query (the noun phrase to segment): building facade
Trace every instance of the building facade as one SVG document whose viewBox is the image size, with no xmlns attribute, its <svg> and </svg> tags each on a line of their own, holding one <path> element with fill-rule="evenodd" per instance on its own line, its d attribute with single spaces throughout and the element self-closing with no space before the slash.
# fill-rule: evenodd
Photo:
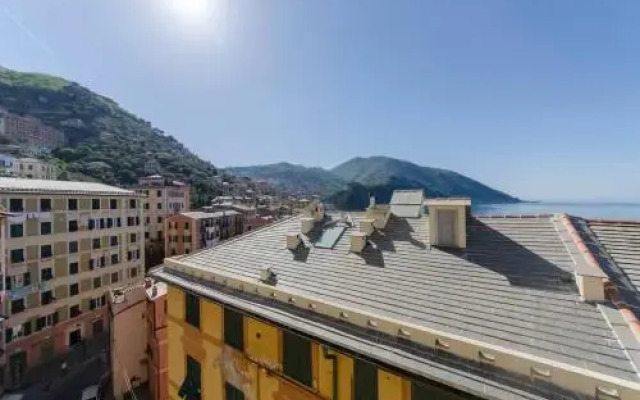
<svg viewBox="0 0 640 400">
<path fill-rule="evenodd" d="M 169 392 L 170 399 L 252 399 L 417 400 L 448 399 L 531 400 L 640 399 L 637 350 L 640 346 L 640 323 L 632 309 L 640 300 L 640 294 L 624 274 L 639 268 L 627 257 L 636 249 L 618 240 L 635 236 L 639 225 L 582 221 L 562 215 L 500 216 L 471 216 L 469 198 L 427 199 L 428 214 L 415 194 L 398 193 L 400 208 L 372 203 L 366 211 L 326 213 L 312 201 L 302 214 L 196 253 L 166 260 L 163 266 L 153 270 L 152 275 L 168 284 Z M 614 256 L 605 255 L 608 242 Z"/>
<path fill-rule="evenodd" d="M 141 385 L 148 385 L 151 400 L 168 400 L 166 388 L 167 370 L 167 351 L 166 294 L 167 288 L 164 283 L 153 282 L 150 278 L 130 285 L 116 288 L 111 291 L 110 301 L 110 351 L 112 392 L 116 400 L 126 398 Z M 146 323 L 140 324 L 143 319 Z"/>
<path fill-rule="evenodd" d="M 66 142 L 64 133 L 41 123 L 39 120 L 31 117 L 25 117 L 3 111 L 0 111 L 0 136 L 4 136 L 13 142 L 19 144 L 25 148 L 35 154 L 40 153 L 49 153 L 52 149 L 63 146 Z"/>
<path fill-rule="evenodd" d="M 0 176 L 9 177 L 15 177 L 16 175 L 15 166 L 16 158 L 9 154 L 0 154 Z"/>
<path fill-rule="evenodd" d="M 106 332 L 108 321 L 106 304 L 110 287 L 139 279 L 144 273 L 144 235 L 142 197 L 135 192 L 97 183 L 30 180 L 11 178 L 0 178 L 0 202 L 11 215 L 2 234 L 6 241 L 6 253 L 7 265 L 3 288 L 5 292 L 4 313 L 5 319 L 2 323 L 2 340 L 5 347 L 3 373 L 6 387 L 16 387 L 22 384 L 29 369 L 65 354 L 70 349 Z"/>
<path fill-rule="evenodd" d="M 53 180 L 57 180 L 59 173 L 59 168 L 56 166 L 45 161 L 33 158 L 17 158 L 13 164 L 14 172 L 12 176 L 28 179 Z"/>
<path fill-rule="evenodd" d="M 165 253 L 165 219 L 170 216 L 180 212 L 184 212 L 190 210 L 190 187 L 182 182 L 168 180 L 159 175 L 153 175 L 148 177 L 140 178 L 136 191 L 143 194 L 147 197 L 145 201 L 144 208 L 146 214 L 144 223 L 145 225 L 145 235 L 147 262 L 147 269 L 161 263 Z"/>
<path fill-rule="evenodd" d="M 221 241 L 237 235 L 244 231 L 244 217 L 238 212 L 231 210 L 230 211 L 210 212 L 201 212 L 197 211 L 180 213 L 166 218 L 165 223 L 165 257 L 187 254 L 210 247 Z"/>
</svg>

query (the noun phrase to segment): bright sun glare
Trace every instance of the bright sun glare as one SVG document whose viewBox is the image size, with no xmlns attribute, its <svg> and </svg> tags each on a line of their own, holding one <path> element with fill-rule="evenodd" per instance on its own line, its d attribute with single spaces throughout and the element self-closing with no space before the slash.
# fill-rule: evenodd
<svg viewBox="0 0 640 400">
<path fill-rule="evenodd" d="M 212 5 L 213 0 L 167 0 L 171 9 L 175 15 L 188 21 L 193 21 L 193 22 L 205 20 L 210 16 L 212 10 L 213 4 Z"/>
</svg>

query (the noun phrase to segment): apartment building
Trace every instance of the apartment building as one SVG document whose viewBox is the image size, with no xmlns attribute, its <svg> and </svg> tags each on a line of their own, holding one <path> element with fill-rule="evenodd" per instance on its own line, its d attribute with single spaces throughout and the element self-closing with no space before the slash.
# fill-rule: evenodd
<svg viewBox="0 0 640 400">
<path fill-rule="evenodd" d="M 140 178 L 136 190 L 147 197 L 144 206 L 144 210 L 146 214 L 144 223 L 145 227 L 145 234 L 147 261 L 147 269 L 162 262 L 165 252 L 165 235 L 164 233 L 165 219 L 173 214 L 190 210 L 190 187 L 182 182 L 169 180 L 159 175 L 151 175 L 151 176 Z"/>
<path fill-rule="evenodd" d="M 640 326 L 636 313 L 640 295 L 629 274 L 639 269 L 632 243 L 623 241 L 640 233 L 639 223 L 589 223 L 567 215 L 471 216 L 469 199 L 427 199 L 428 214 L 413 193 L 397 195 L 394 210 L 388 205 L 373 204 L 364 212 L 326 213 L 312 202 L 301 214 L 203 251 L 167 260 L 151 274 L 168 284 L 169 392 L 170 399 L 424 400 L 431 399 L 605 399 L 628 400 L 640 398 L 639 364 Z"/>
<path fill-rule="evenodd" d="M 242 233 L 244 230 L 244 219 L 241 213 L 231 210 L 216 212 L 202 212 L 198 211 L 190 212 L 182 212 L 166 218 L 165 223 L 165 257 L 186 254 L 210 247 L 219 242 Z"/>
<path fill-rule="evenodd" d="M 167 369 L 167 353 L 166 284 L 147 279 L 111 290 L 110 303 L 111 328 L 110 332 L 111 374 L 112 392 L 116 400 L 132 397 L 130 391 L 134 391 L 143 384 L 147 384 L 151 400 L 168 400 L 166 389 Z"/>
<path fill-rule="evenodd" d="M 13 142 L 18 143 L 26 149 L 30 150 L 34 153 L 49 153 L 52 149 L 63 146 L 66 142 L 64 133 L 41 123 L 40 121 L 34 118 L 21 116 L 0 110 L 0 136 L 4 136 Z"/>
<path fill-rule="evenodd" d="M 1 326 L 3 351 L 0 360 L 6 387 L 19 387 L 30 368 L 65 354 L 71 348 L 82 342 L 100 336 L 108 324 L 107 297 L 111 287 L 139 279 L 144 273 L 144 254 L 143 197 L 136 192 L 96 183 L 0 178 L 0 202 L 9 213 L 2 236 L 6 251 L 7 265 L 3 288 L 5 293 L 3 319 Z"/>
<path fill-rule="evenodd" d="M 59 173 L 59 168 L 55 165 L 49 163 L 45 161 L 33 158 L 19 158 L 14 160 L 13 167 L 14 171 L 13 176 L 21 178 L 29 179 L 52 180 L 57 180 Z"/>
</svg>

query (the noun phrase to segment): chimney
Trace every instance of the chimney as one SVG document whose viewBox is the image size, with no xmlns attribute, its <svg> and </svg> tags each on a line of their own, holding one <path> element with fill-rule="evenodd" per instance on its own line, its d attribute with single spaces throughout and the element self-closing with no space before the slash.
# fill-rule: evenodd
<svg viewBox="0 0 640 400">
<path fill-rule="evenodd" d="M 364 218 L 360 220 L 359 227 L 361 232 L 366 233 L 364 234 L 368 236 L 370 235 L 374 232 L 375 226 L 374 228 L 375 219 L 369 218 Z"/>
<path fill-rule="evenodd" d="M 375 204 L 369 207 L 368 207 L 365 213 L 365 217 L 374 221 L 373 224 L 376 229 L 384 229 L 386 225 L 391 214 L 390 207 L 388 204 L 382 205 L 377 205 Z"/>
<path fill-rule="evenodd" d="M 299 245 L 301 241 L 301 240 L 300 236 L 298 232 L 288 232 L 286 236 L 287 244 L 287 248 L 291 250 L 296 249 Z"/>
<path fill-rule="evenodd" d="M 351 233 L 350 242 L 350 251 L 356 253 L 360 254 L 364 249 L 366 245 L 367 240 L 367 236 L 364 232 L 356 231 Z"/>
<path fill-rule="evenodd" d="M 434 199 L 428 199 L 426 203 L 429 209 L 429 230 L 430 244 L 434 246 L 454 248 L 466 248 L 467 243 L 466 224 L 467 216 L 470 210 L 471 202 L 471 198 L 436 198 Z"/>
<path fill-rule="evenodd" d="M 156 287 L 155 284 L 152 288 L 152 298 L 153 298 L 157 297 L 158 293 L 157 285 Z"/>
<path fill-rule="evenodd" d="M 301 231 L 304 235 L 305 234 L 309 233 L 313 228 L 315 224 L 315 218 L 311 217 L 303 217 L 300 219 L 301 223 Z"/>
</svg>

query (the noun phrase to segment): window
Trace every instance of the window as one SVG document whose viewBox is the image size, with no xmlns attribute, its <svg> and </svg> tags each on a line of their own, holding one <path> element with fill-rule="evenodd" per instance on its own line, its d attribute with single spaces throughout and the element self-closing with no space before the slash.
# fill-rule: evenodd
<svg viewBox="0 0 640 400">
<path fill-rule="evenodd" d="M 150 222 L 150 218 L 148 215 L 146 218 L 146 223 L 149 224 Z"/>
<path fill-rule="evenodd" d="M 118 208 L 117 205 L 117 199 L 110 199 L 110 209 L 114 210 Z"/>
<path fill-rule="evenodd" d="M 131 267 L 130 273 L 130 277 L 133 278 L 137 277 L 138 272 L 137 268 L 133 267 L 132 269 Z"/>
<path fill-rule="evenodd" d="M 175 256 L 177 254 L 176 249 L 172 248 L 171 251 L 171 256 Z"/>
<path fill-rule="evenodd" d="M 185 249 L 185 254 L 189 254 L 190 253 L 190 249 L 186 248 Z"/>
<path fill-rule="evenodd" d="M 118 246 L 118 236 L 111 236 L 110 239 L 110 245 L 113 246 Z"/>
<path fill-rule="evenodd" d="M 100 199 L 92 199 L 92 209 L 95 210 L 99 210 L 100 208 Z"/>
<path fill-rule="evenodd" d="M 136 200 L 134 199 L 130 199 L 129 202 L 129 206 L 131 209 L 135 209 L 136 207 Z"/>
<path fill-rule="evenodd" d="M 78 274 L 78 269 L 79 265 L 78 262 L 73 262 L 69 264 L 69 273 L 70 275 L 74 275 Z"/>
<path fill-rule="evenodd" d="M 47 212 L 51 211 L 52 205 L 52 200 L 50 199 L 40 199 L 40 211 L 43 212 Z"/>
<path fill-rule="evenodd" d="M 244 351 L 243 318 L 242 314 L 228 308 L 224 308 L 224 339 L 225 343 L 241 351 Z"/>
<path fill-rule="evenodd" d="M 161 216 L 158 216 L 157 219 L 157 223 L 162 223 L 162 221 L 163 221 Z"/>
<path fill-rule="evenodd" d="M 93 288 L 96 289 L 101 287 L 101 278 L 99 277 L 97 277 L 93 279 Z"/>
<path fill-rule="evenodd" d="M 50 222 L 41 222 L 40 227 L 40 234 L 43 235 L 47 235 L 51 234 L 52 230 L 52 223 Z"/>
<path fill-rule="evenodd" d="M 112 254 L 111 257 L 111 265 L 115 265 L 119 263 L 119 258 L 118 254 Z"/>
<path fill-rule="evenodd" d="M 135 225 L 138 226 L 140 225 L 140 218 L 141 217 L 137 216 L 135 218 Z"/>
<path fill-rule="evenodd" d="M 354 362 L 354 399 L 361 400 L 378 400 L 377 369 L 374 364 L 361 360 L 356 358 Z"/>
<path fill-rule="evenodd" d="M 76 220 L 72 220 L 68 221 L 68 231 L 71 232 L 77 232 L 78 230 L 78 221 Z"/>
<path fill-rule="evenodd" d="M 31 272 L 25 272 L 23 275 L 23 286 L 28 286 L 31 284 L 30 273 Z"/>
<path fill-rule="evenodd" d="M 162 203 L 157 203 L 157 209 L 160 210 L 162 209 Z"/>
<path fill-rule="evenodd" d="M 31 321 L 27 321 L 22 324 L 23 335 L 24 337 L 29 336 L 32 332 L 32 326 Z"/>
<path fill-rule="evenodd" d="M 201 367 L 199 362 L 193 358 L 187 355 L 186 358 L 186 373 L 185 380 L 179 390 L 178 395 L 180 398 L 193 399 L 201 399 Z"/>
<path fill-rule="evenodd" d="M 49 290 L 50 291 L 41 292 L 41 305 L 47 305 L 53 302 L 54 298 L 53 296 L 53 292 Z"/>
<path fill-rule="evenodd" d="M 23 237 L 24 232 L 23 231 L 24 229 L 23 224 L 11 224 L 10 227 L 10 237 L 13 238 Z"/>
<path fill-rule="evenodd" d="M 89 219 L 88 222 L 88 229 L 90 230 L 94 230 L 96 224 L 94 219 Z"/>
<path fill-rule="evenodd" d="M 50 245 L 44 245 L 40 246 L 40 255 L 41 259 L 51 258 L 52 256 L 52 246 Z"/>
<path fill-rule="evenodd" d="M 240 389 L 238 389 L 229 383 L 227 381 L 225 384 L 225 400 L 243 400 L 245 399 L 244 394 Z"/>
<path fill-rule="evenodd" d="M 130 236 L 130 243 L 136 243 L 137 241 L 137 235 L 135 233 L 131 233 Z"/>
<path fill-rule="evenodd" d="M 185 231 L 186 230 L 190 229 L 189 222 L 185 222 L 184 227 Z"/>
<path fill-rule="evenodd" d="M 104 218 L 100 218 L 99 223 L 100 221 L 100 229 L 105 229 L 105 220 Z"/>
<path fill-rule="evenodd" d="M 145 202 L 144 207 L 145 210 L 149 210 L 149 203 L 147 202 Z"/>
<path fill-rule="evenodd" d="M 89 259 L 89 270 L 93 270 L 95 267 L 96 261 L 93 259 Z"/>
<path fill-rule="evenodd" d="M 76 199 L 68 199 L 68 210 L 77 210 L 78 208 L 78 200 Z"/>
<path fill-rule="evenodd" d="M 68 247 L 69 251 L 70 254 L 74 254 L 78 252 L 78 243 L 77 241 L 73 241 L 68 243 Z"/>
<path fill-rule="evenodd" d="M 20 199 L 11 198 L 9 202 L 9 211 L 12 212 L 23 212 L 23 201 L 24 200 Z"/>
<path fill-rule="evenodd" d="M 283 373 L 293 379 L 309 387 L 312 385 L 312 377 L 311 342 L 307 339 L 285 330 L 283 333 Z"/>
<path fill-rule="evenodd" d="M 16 299 L 11 301 L 11 314 L 13 315 L 21 312 L 25 310 L 25 302 L 24 298 L 19 298 L 21 299 Z"/>
<path fill-rule="evenodd" d="M 186 243 L 191 243 L 192 237 L 190 236 L 184 236 L 183 238 L 183 242 Z"/>
<path fill-rule="evenodd" d="M 92 249 L 96 250 L 101 248 L 101 239 L 99 238 L 93 238 L 92 241 Z"/>
<path fill-rule="evenodd" d="M 122 225 L 122 221 L 120 217 L 116 218 L 116 225 L 117 227 L 121 227 Z"/>
<path fill-rule="evenodd" d="M 107 218 L 107 228 L 112 228 L 114 226 L 114 222 L 112 218 Z"/>
<path fill-rule="evenodd" d="M 74 283 L 70 285 L 69 286 L 69 294 L 70 296 L 74 296 L 79 294 L 79 287 L 78 283 Z"/>
<path fill-rule="evenodd" d="M 81 314 L 80 307 L 79 305 L 73 305 L 75 306 L 71 306 L 69 310 L 70 317 L 73 318 L 78 316 Z"/>
<path fill-rule="evenodd" d="M 115 272 L 111 274 L 111 283 L 117 283 L 119 279 L 119 277 L 118 272 Z"/>
<path fill-rule="evenodd" d="M 162 192 L 163 191 L 159 190 L 157 192 L 157 197 L 161 197 L 162 196 Z"/>
<path fill-rule="evenodd" d="M 106 263 L 106 258 L 105 256 L 101 256 L 99 260 L 100 261 L 100 265 L 98 266 L 102 267 L 105 267 Z"/>
<path fill-rule="evenodd" d="M 163 231 L 158 231 L 157 234 L 157 239 L 161 240 L 162 238 L 163 240 Z"/>
<path fill-rule="evenodd" d="M 144 235 L 145 239 L 149 239 L 150 235 L 149 232 L 145 232 L 145 237 Z"/>
<path fill-rule="evenodd" d="M 198 296 L 190 293 L 185 293 L 185 321 L 198 329 L 200 326 L 200 305 Z"/>
<path fill-rule="evenodd" d="M 10 258 L 12 263 L 20 263 L 24 262 L 24 250 L 22 249 L 12 249 L 10 252 Z"/>
<path fill-rule="evenodd" d="M 44 282 L 48 281 L 52 279 L 53 279 L 53 273 L 52 268 L 43 268 L 41 271 L 41 281 Z"/>
</svg>

